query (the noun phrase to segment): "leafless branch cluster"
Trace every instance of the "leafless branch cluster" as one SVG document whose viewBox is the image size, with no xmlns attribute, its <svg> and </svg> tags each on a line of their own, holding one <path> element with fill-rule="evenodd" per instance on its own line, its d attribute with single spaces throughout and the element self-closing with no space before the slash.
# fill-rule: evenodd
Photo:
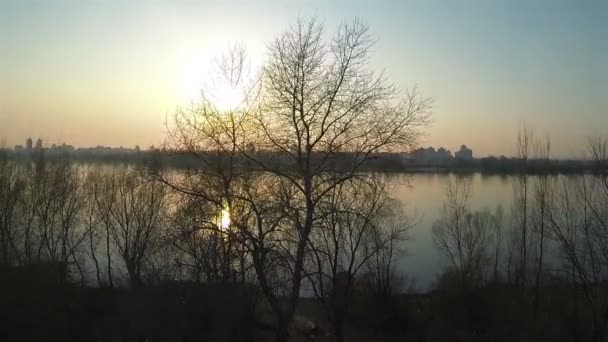
<svg viewBox="0 0 608 342">
<path fill-rule="evenodd" d="M 488 210 L 474 211 L 470 208 L 471 188 L 470 179 L 463 178 L 459 179 L 453 176 L 448 179 L 446 190 L 446 198 L 443 208 L 441 217 L 433 226 L 433 240 L 440 250 L 448 257 L 450 264 L 449 276 L 454 276 L 458 286 L 464 288 L 471 286 L 479 286 L 485 277 L 487 268 L 493 256 L 495 260 L 495 273 L 499 256 L 500 232 L 502 228 L 502 216 L 499 209 L 495 215 Z M 494 256 L 490 252 L 490 247 L 494 238 L 497 246 Z"/>
<path fill-rule="evenodd" d="M 160 169 L 149 174 L 191 200 L 185 202 L 217 212 L 225 209 L 230 212 L 231 229 L 222 231 L 222 245 L 231 245 L 243 249 L 229 258 L 249 259 L 256 279 L 276 315 L 278 323 L 277 340 L 286 340 L 288 328 L 301 293 L 303 280 L 321 276 L 322 282 L 312 282 L 320 297 L 325 299 L 327 271 L 333 280 L 342 270 L 349 273 L 349 284 L 361 268 L 374 260 L 379 263 L 382 250 L 390 250 L 390 259 L 396 250 L 393 244 L 408 224 L 385 226 L 389 221 L 379 221 L 379 217 L 390 215 L 385 191 L 374 175 L 363 175 L 360 169 L 380 152 L 396 149 L 406 150 L 416 146 L 422 130 L 429 122 L 431 100 L 423 97 L 416 88 L 401 93 L 386 77 L 370 69 L 370 57 L 375 42 L 367 27 L 359 20 L 340 26 L 333 38 L 326 39 L 325 29 L 316 18 L 298 21 L 268 45 L 268 60 L 256 81 L 245 87 L 243 104 L 231 110 L 219 110 L 209 97 L 203 96 L 200 104 L 188 110 L 178 109 L 169 122 L 167 148 L 191 155 L 197 164 L 178 177 Z M 220 61 L 221 74 L 234 88 L 243 85 L 246 56 L 243 46 L 235 46 Z M 193 256 L 193 246 L 181 250 Z M 198 200 L 209 204 L 195 204 Z"/>
</svg>

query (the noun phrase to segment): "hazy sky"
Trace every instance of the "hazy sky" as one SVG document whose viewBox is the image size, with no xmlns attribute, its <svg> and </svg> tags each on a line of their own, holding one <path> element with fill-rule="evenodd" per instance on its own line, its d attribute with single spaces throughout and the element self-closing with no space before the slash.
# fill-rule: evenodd
<svg viewBox="0 0 608 342">
<path fill-rule="evenodd" d="M 266 44 L 299 16 L 317 15 L 324 23 L 328 32 L 333 33 L 338 24 L 358 16 L 370 26 L 378 41 L 373 63 L 380 70 L 384 69 L 398 86 L 405 87 L 417 84 L 425 94 L 434 98 L 434 121 L 423 144 L 456 149 L 463 143 L 473 148 L 476 155 L 511 154 L 517 126 L 524 120 L 541 136 L 551 135 L 555 153 L 560 156 L 579 155 L 585 136 L 592 134 L 608 134 L 608 1 L 487 1 L 239 1 L 24 1 L 0 0 L 0 136 L 10 144 L 24 143 L 27 136 L 42 137 L 48 143 L 68 142 L 79 146 L 104 145 L 145 146 L 162 143 L 165 116 L 177 106 L 187 104 L 207 73 L 210 60 L 232 42 L 243 41 L 254 58 L 263 59 Z"/>
</svg>

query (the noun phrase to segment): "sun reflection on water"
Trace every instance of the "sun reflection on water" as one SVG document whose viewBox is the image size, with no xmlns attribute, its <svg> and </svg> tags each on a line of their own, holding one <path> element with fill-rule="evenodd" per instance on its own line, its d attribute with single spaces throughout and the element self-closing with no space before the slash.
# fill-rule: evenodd
<svg viewBox="0 0 608 342">
<path fill-rule="evenodd" d="M 227 230 L 229 227 L 231 222 L 230 219 L 230 214 L 229 210 L 227 206 L 226 206 L 221 210 L 220 217 L 220 228 L 223 230 Z"/>
</svg>

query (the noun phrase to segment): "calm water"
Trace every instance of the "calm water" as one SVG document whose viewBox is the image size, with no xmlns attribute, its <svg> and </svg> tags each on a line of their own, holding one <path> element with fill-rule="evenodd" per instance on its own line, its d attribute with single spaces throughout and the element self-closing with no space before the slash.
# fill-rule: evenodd
<svg viewBox="0 0 608 342">
<path fill-rule="evenodd" d="M 438 275 L 446 265 L 446 261 L 439 253 L 433 244 L 431 230 L 434 221 L 438 219 L 445 196 L 445 190 L 449 174 L 398 174 L 391 177 L 392 186 L 391 190 L 392 196 L 403 203 L 406 213 L 418 222 L 409 234 L 410 239 L 403 245 L 404 253 L 399 258 L 397 264 L 398 270 L 409 277 L 415 278 L 417 289 L 423 290 L 428 289 Z M 502 204 L 506 217 L 509 213 L 513 199 L 513 176 L 505 175 L 483 175 L 479 173 L 469 175 L 459 177 L 471 178 L 472 183 L 472 196 L 470 204 L 471 209 L 480 209 L 486 207 L 492 210 Z M 505 226 L 510 221 L 505 217 Z"/>
<path fill-rule="evenodd" d="M 450 175 L 443 173 L 420 173 L 418 174 L 389 174 L 389 179 L 391 196 L 401 202 L 405 212 L 416 224 L 409 233 L 409 239 L 402 244 L 403 253 L 397 258 L 396 266 L 399 273 L 415 280 L 415 286 L 417 290 L 425 291 L 430 289 L 435 279 L 444 269 L 448 261 L 442 256 L 433 243 L 432 238 L 432 225 L 438 219 L 445 197 L 446 186 Z M 513 189 L 514 175 L 483 175 L 479 173 L 465 175 L 458 175 L 457 177 L 468 178 L 472 186 L 471 192 L 470 209 L 475 210 L 486 208 L 493 210 L 500 204 L 504 208 L 503 231 L 509 229 L 511 208 L 513 201 Z M 535 180 L 535 176 L 530 176 L 531 185 Z M 564 177 L 581 177 L 579 176 L 559 176 Z M 121 271 L 116 267 L 115 272 Z"/>
</svg>

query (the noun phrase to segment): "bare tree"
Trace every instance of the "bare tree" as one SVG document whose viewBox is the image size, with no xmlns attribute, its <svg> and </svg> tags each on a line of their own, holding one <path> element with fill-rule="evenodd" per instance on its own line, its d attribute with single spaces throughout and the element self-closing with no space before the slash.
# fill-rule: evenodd
<svg viewBox="0 0 608 342">
<path fill-rule="evenodd" d="M 24 195 L 20 202 L 21 219 L 18 221 L 19 229 L 21 233 L 19 246 L 22 256 L 21 264 L 30 265 L 41 261 L 39 252 L 42 242 L 40 237 L 37 233 L 37 228 L 38 222 L 37 211 L 43 197 L 46 174 L 44 171 L 46 162 L 42 154 L 37 154 L 34 161 L 24 165 Z"/>
<path fill-rule="evenodd" d="M 115 199 L 117 195 L 117 190 L 115 178 L 118 177 L 113 173 L 100 174 L 99 185 L 92 193 L 93 196 L 92 201 L 97 210 L 102 228 L 100 235 L 103 240 L 103 244 L 105 255 L 105 264 L 107 279 L 107 287 L 114 288 L 113 261 L 112 255 L 116 252 L 114 246 L 113 233 L 117 227 L 112 214 L 112 211 L 117 203 Z"/>
<path fill-rule="evenodd" d="M 533 144 L 533 134 L 530 128 L 526 124 L 522 124 L 517 134 L 516 143 L 516 157 L 519 163 L 518 171 L 514 181 L 514 197 L 513 212 L 515 223 L 515 231 L 517 231 L 514 242 L 518 250 L 517 260 L 519 263 L 515 273 L 517 283 L 525 290 L 527 283 L 527 279 L 529 252 L 530 237 L 529 226 L 530 187 L 529 174 L 529 159 L 532 152 Z"/>
<path fill-rule="evenodd" d="M 283 208 L 280 215 L 262 223 L 272 225 L 261 232 L 276 231 L 272 226 L 280 222 L 282 239 L 280 248 L 268 254 L 278 258 L 276 265 L 281 264 L 288 270 L 289 278 L 282 288 L 287 290 L 286 300 L 280 305 L 273 306 L 279 324 L 277 340 L 284 341 L 288 339 L 288 327 L 298 302 L 310 238 L 319 219 L 317 208 L 339 185 L 355 178 L 367 162 L 377 157 L 377 153 L 397 148 L 402 150 L 410 148 L 416 144 L 423 128 L 429 121 L 430 100 L 421 96 L 416 89 L 402 93 L 381 74 L 376 73 L 368 67 L 374 41 L 367 27 L 357 20 L 341 26 L 333 38 L 326 41 L 323 26 L 314 18 L 309 21 L 301 20 L 269 44 L 268 61 L 263 70 L 260 80 L 244 91 L 244 101 L 238 108 L 226 111 L 213 105 L 213 98 L 203 95 L 202 104 L 186 114 L 180 110 L 173 118 L 173 128 L 169 136 L 176 149 L 195 155 L 203 164 L 196 170 L 201 177 L 195 182 L 181 186 L 169 181 L 176 189 L 216 204 L 218 213 L 227 204 L 231 218 L 238 216 L 234 214 L 235 188 L 233 182 L 238 174 L 257 169 L 269 174 L 281 188 L 279 192 L 291 196 L 274 196 Z M 279 303 L 278 295 L 272 288 L 267 261 L 258 260 L 255 268 L 259 284 L 270 302 Z M 229 54 L 223 74 L 231 81 L 242 79 L 241 56 L 237 48 L 237 53 Z M 342 173 L 327 173 L 332 169 L 340 169 Z M 242 230 L 249 229 L 249 225 L 240 225 Z M 242 236 L 251 236 L 248 230 Z"/>
<path fill-rule="evenodd" d="M 556 198 L 555 204 L 549 214 L 548 219 L 553 238 L 557 241 L 567 266 L 565 270 L 571 277 L 573 284 L 573 289 L 581 289 L 585 305 L 591 318 L 592 327 L 591 332 L 595 341 L 605 341 L 608 320 L 608 300 L 604 285 L 608 277 L 608 241 L 606 232 L 608 231 L 608 193 L 601 185 L 604 180 L 596 175 L 588 175 L 575 179 L 565 179 Z M 579 295 L 575 292 L 574 299 Z"/>
<path fill-rule="evenodd" d="M 165 203 L 165 188 L 160 182 L 145 182 L 136 171 L 129 170 L 123 170 L 115 174 L 110 185 L 113 187 L 114 203 L 109 212 L 113 222 L 111 233 L 116 247 L 125 264 L 129 277 L 130 287 L 139 287 L 143 285 L 142 275 L 151 246 L 159 231 Z"/>
<path fill-rule="evenodd" d="M 604 187 L 607 193 L 608 191 L 608 136 L 596 136 L 588 138 L 587 149 L 590 156 L 595 165 L 595 172 L 599 175 L 604 177 Z"/>
<path fill-rule="evenodd" d="M 82 229 L 81 221 L 85 198 L 83 182 L 83 172 L 77 165 L 73 165 L 67 158 L 60 167 L 57 175 L 63 179 L 58 183 L 59 187 L 56 193 L 56 201 L 59 205 L 58 222 L 61 233 L 61 254 L 63 259 L 63 263 L 67 264 L 71 258 L 71 263 L 76 269 L 80 277 L 80 282 L 81 286 L 85 286 L 85 273 L 83 260 L 81 253 L 81 246 L 86 238 L 86 230 Z"/>
<path fill-rule="evenodd" d="M 471 193 L 471 187 L 470 180 L 464 179 L 457 179 L 452 176 L 448 180 L 446 191 L 446 200 L 443 207 L 441 218 L 435 222 L 432 229 L 434 242 L 438 247 L 448 258 L 451 269 L 447 272 L 454 272 L 459 287 L 476 286 L 483 280 L 483 272 L 487 262 L 491 260 L 488 249 L 492 233 L 492 215 L 488 210 L 476 212 L 470 211 L 469 204 Z"/>
<path fill-rule="evenodd" d="M 357 276 L 376 260 L 376 256 L 387 248 L 391 249 L 392 255 L 384 255 L 389 258 L 395 257 L 397 250 L 394 246 L 405 239 L 405 234 L 412 226 L 404 215 L 399 216 L 396 210 L 400 205 L 387 197 L 385 179 L 363 177 L 349 180 L 335 187 L 323 201 L 319 203 L 319 220 L 309 242 L 309 252 L 312 256 L 305 267 L 314 294 L 321 302 L 331 324 L 335 336 L 338 341 L 344 340 L 343 327 Z M 382 269 L 388 265 L 376 265 Z M 399 221 L 398 226 L 392 223 Z"/>
<path fill-rule="evenodd" d="M 278 315 L 282 323 L 278 335 L 279 340 L 287 339 L 287 325 L 291 319 L 299 297 L 307 246 L 317 218 L 317 206 L 339 185 L 355 177 L 360 169 L 379 152 L 393 148 L 413 147 L 419 136 L 419 129 L 428 122 L 430 100 L 420 97 L 415 90 L 406 93 L 405 99 L 400 97 L 395 87 L 387 82 L 385 77 L 367 68 L 373 42 L 367 27 L 357 20 L 350 24 L 342 25 L 333 39 L 326 44 L 322 26 L 314 18 L 309 21 L 300 20 L 270 45 L 268 63 L 263 72 L 261 101 L 257 111 L 251 111 L 252 124 L 256 134 L 253 143 L 257 149 L 277 153 L 280 157 L 280 163 L 271 163 L 242 149 L 246 157 L 262 169 L 292 184 L 296 191 L 295 205 L 291 205 L 295 241 L 290 251 L 293 260 L 291 286 L 288 304 Z M 325 172 L 332 168 L 341 168 L 345 172 L 338 174 Z"/>
<path fill-rule="evenodd" d="M 77 256 L 77 250 L 80 244 L 84 241 L 85 235 L 79 227 L 79 217 L 83 202 L 80 170 L 67 159 L 47 162 L 39 159 L 36 163 L 32 181 L 34 186 L 30 191 L 36 191 L 36 202 L 28 204 L 33 211 L 32 221 L 27 224 L 34 224 L 37 243 L 35 262 L 48 261 L 57 267 L 61 280 L 65 276 L 64 272 L 69 270 L 69 264 L 75 266 L 81 277 L 81 283 L 84 283 L 84 274 Z M 38 151 L 41 155 L 44 151 Z"/>
<path fill-rule="evenodd" d="M 537 162 L 541 163 L 541 167 L 546 171 L 542 171 L 534 185 L 533 193 L 534 199 L 533 225 L 537 243 L 537 260 L 534 290 L 534 300 L 533 309 L 535 318 L 538 311 L 541 291 L 540 290 L 542 277 L 545 248 L 545 244 L 547 225 L 547 221 L 548 213 L 552 204 L 552 192 L 553 188 L 551 175 L 547 174 L 547 170 L 550 162 L 551 146 L 551 141 L 548 137 L 543 143 L 537 142 L 534 146 L 534 152 Z"/>
<path fill-rule="evenodd" d="M 197 197 L 180 194 L 176 194 L 173 199 L 175 206 L 172 216 L 171 229 L 168 233 L 167 240 L 175 249 L 177 254 L 184 256 L 180 261 L 181 266 L 186 268 L 196 282 L 201 283 L 205 282 L 234 281 L 243 273 L 243 264 L 239 265 L 241 273 L 235 269 L 236 254 L 235 238 L 227 225 L 226 219 L 234 220 L 235 214 L 228 218 L 227 209 L 218 211 L 215 204 L 199 200 Z M 236 204 L 232 204 L 233 211 Z"/>
<path fill-rule="evenodd" d="M 100 190 L 101 184 L 100 185 L 101 175 L 99 172 L 89 171 L 86 176 L 84 183 L 84 187 L 87 200 L 84 207 L 83 214 L 83 224 L 85 228 L 88 245 L 88 254 L 92 260 L 95 268 L 95 275 L 97 282 L 97 286 L 104 287 L 104 282 L 102 279 L 102 272 L 99 259 L 97 255 L 97 251 L 99 247 L 100 233 L 101 219 L 102 215 L 99 214 L 96 199 Z"/>
<path fill-rule="evenodd" d="M 378 298 L 386 300 L 390 300 L 393 295 L 398 294 L 403 290 L 404 285 L 402 276 L 397 269 L 397 257 L 403 250 L 403 239 L 407 237 L 407 232 L 413 225 L 409 227 L 404 226 L 403 216 L 399 215 L 382 215 L 379 219 L 379 224 L 383 229 L 374 231 L 366 242 L 367 248 L 374 251 L 373 256 L 364 266 L 365 270 L 362 276 L 363 280 L 359 282 L 359 286 L 364 290 Z"/>
<path fill-rule="evenodd" d="M 18 241 L 20 234 L 18 222 L 20 203 L 24 194 L 25 187 L 24 180 L 19 176 L 20 170 L 19 165 L 3 156 L 0 156 L 0 195 L 0 264 L 5 264 L 10 265 L 14 263 L 20 263 L 21 257 L 18 247 Z"/>
<path fill-rule="evenodd" d="M 235 224 L 229 224 L 226 228 L 217 218 L 224 214 L 226 221 L 234 221 L 234 202 L 242 188 L 242 179 L 246 163 L 240 149 L 251 150 L 252 146 L 247 144 L 245 129 L 248 125 L 244 113 L 257 94 L 258 85 L 251 79 L 245 50 L 243 44 L 235 44 L 217 61 L 216 74 L 209 75 L 212 80 L 208 88 L 201 90 L 201 101 L 189 108 L 179 108 L 170 118 L 165 148 L 186 154 L 191 163 L 182 166 L 179 173 L 163 168 L 150 169 L 148 175 L 170 187 L 176 194 L 178 208 L 174 212 L 174 222 L 170 240 L 174 247 L 181 253 L 185 253 L 192 263 L 188 267 L 197 271 L 197 280 L 214 281 L 230 281 L 240 276 L 242 281 L 243 273 L 237 275 L 234 268 L 235 258 L 239 260 L 241 272 L 246 267 L 242 242 L 234 240 L 235 236 L 230 228 Z M 230 108 L 224 108 L 215 102 L 222 96 L 220 89 L 231 92 L 243 101 Z"/>
<path fill-rule="evenodd" d="M 602 172 L 607 172 L 608 168 L 608 137 L 602 136 L 593 136 L 588 138 L 587 147 L 588 152 L 591 159 L 595 163 L 597 171 Z"/>
<path fill-rule="evenodd" d="M 591 159 L 597 167 L 594 174 L 562 178 L 560 186 L 553 191 L 553 200 L 548 207 L 547 218 L 547 225 L 550 229 L 551 237 L 557 242 L 565 264 L 564 270 L 569 276 L 572 282 L 573 298 L 576 304 L 581 291 L 584 305 L 587 311 L 585 316 L 590 317 L 591 327 L 590 331 L 592 340 L 599 341 L 605 341 L 608 325 L 608 298 L 605 288 L 605 284 L 608 279 L 608 234 L 608 182 L 604 177 L 606 156 L 606 139 L 599 137 L 589 139 L 588 148 Z"/>
<path fill-rule="evenodd" d="M 492 239 L 494 243 L 495 249 L 494 255 L 493 278 L 494 281 L 498 281 L 499 277 L 499 271 L 500 259 L 502 255 L 501 251 L 503 242 L 503 230 L 504 212 L 503 208 L 500 204 L 495 210 L 492 216 L 492 220 L 493 232 L 494 234 Z"/>
<path fill-rule="evenodd" d="M 288 249 L 295 238 L 292 233 L 288 207 L 294 192 L 293 186 L 269 173 L 261 172 L 250 173 L 245 179 L 241 193 L 235 206 L 234 224 L 237 229 L 236 233 L 239 239 L 251 257 L 252 266 L 261 291 L 268 301 L 274 313 L 281 312 L 283 304 L 281 298 L 289 293 L 289 285 L 292 261 Z"/>
<path fill-rule="evenodd" d="M 93 263 L 95 270 L 95 276 L 98 287 L 113 287 L 112 262 L 113 242 L 111 236 L 114 225 L 111 215 L 111 210 L 114 206 L 115 190 L 112 183 L 112 175 L 101 170 L 89 169 L 86 175 L 84 187 L 85 196 L 87 200 L 83 212 L 82 219 L 88 246 L 88 255 Z M 105 252 L 105 259 L 103 255 Z"/>
</svg>

